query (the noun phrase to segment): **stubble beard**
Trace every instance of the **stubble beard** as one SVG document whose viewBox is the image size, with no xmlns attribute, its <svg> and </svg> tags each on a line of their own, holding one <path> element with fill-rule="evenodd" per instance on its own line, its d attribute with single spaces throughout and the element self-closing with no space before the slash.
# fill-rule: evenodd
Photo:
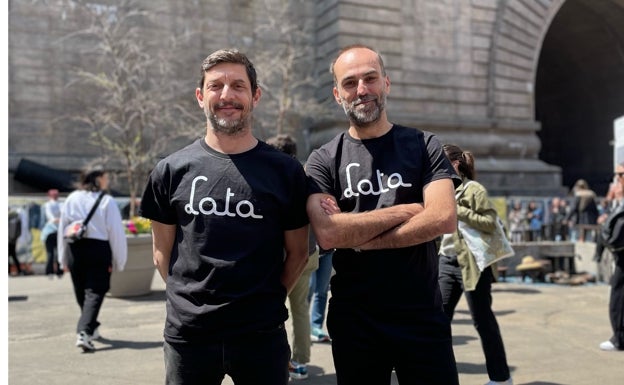
<svg viewBox="0 0 624 385">
<path fill-rule="evenodd" d="M 234 136 L 240 133 L 244 130 L 251 125 L 251 121 L 253 108 L 251 106 L 250 109 L 247 113 L 242 109 L 241 117 L 237 119 L 232 119 L 222 118 L 218 117 L 214 111 L 206 111 L 207 117 L 211 124 L 212 128 L 215 132 L 224 134 L 230 136 Z"/>
<path fill-rule="evenodd" d="M 343 109 L 349 120 L 354 126 L 363 128 L 371 125 L 379 121 L 386 104 L 386 94 L 382 93 L 379 97 L 372 96 L 368 96 L 354 100 L 353 102 L 349 103 L 343 98 L 341 96 L 342 105 Z M 373 106 L 360 109 L 357 108 L 357 104 L 365 101 L 369 101 L 371 100 L 375 101 Z"/>
</svg>

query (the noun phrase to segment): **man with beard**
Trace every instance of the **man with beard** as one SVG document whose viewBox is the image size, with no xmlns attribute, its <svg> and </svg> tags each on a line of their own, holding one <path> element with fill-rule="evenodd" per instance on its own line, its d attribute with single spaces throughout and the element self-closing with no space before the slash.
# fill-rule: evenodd
<svg viewBox="0 0 624 385">
<path fill-rule="evenodd" d="M 252 112 L 261 96 L 254 67 L 247 57 L 236 50 L 218 50 L 202 62 L 200 83 L 194 95 L 208 120 L 205 137 L 159 161 L 151 174 L 141 202 L 140 214 L 152 220 L 154 263 L 166 283 L 167 313 L 164 334 L 164 352 L 167 384 L 221 384 L 226 373 L 238 384 L 287 384 L 289 377 L 288 365 L 290 352 L 284 323 L 288 316 L 285 300 L 305 266 L 308 255 L 308 219 L 306 213 L 307 186 L 305 172 L 297 160 L 257 139 L 252 135 Z"/>
<path fill-rule="evenodd" d="M 341 49 L 330 68 L 334 81 L 333 93 L 337 103 L 342 106 L 349 120 L 349 128 L 311 154 L 306 164 L 306 170 L 314 186 L 307 205 L 310 221 L 320 246 L 325 249 L 336 249 L 333 258 L 335 274 L 331 281 L 331 295 L 327 324 L 331 342 L 338 385 L 389 384 L 393 368 L 400 384 L 459 384 L 452 344 L 450 323 L 443 310 L 438 280 L 438 263 L 435 239 L 443 234 L 455 232 L 457 222 L 454 189 L 460 182 L 436 137 L 430 133 L 388 122 L 385 105 L 390 83 L 381 56 L 371 48 L 360 44 Z"/>
</svg>

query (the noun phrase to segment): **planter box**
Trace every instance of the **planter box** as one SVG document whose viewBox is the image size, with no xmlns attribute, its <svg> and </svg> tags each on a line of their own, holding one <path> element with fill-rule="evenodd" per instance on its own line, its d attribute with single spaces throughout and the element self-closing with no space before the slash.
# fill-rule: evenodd
<svg viewBox="0 0 624 385">
<path fill-rule="evenodd" d="M 132 235 L 127 237 L 128 247 L 128 259 L 124 271 L 118 272 L 114 271 L 111 275 L 110 288 L 108 294 L 113 297 L 129 297 L 149 294 L 151 291 L 152 281 L 156 271 L 153 261 L 152 238 L 151 234 L 141 234 L 136 236 Z"/>
</svg>

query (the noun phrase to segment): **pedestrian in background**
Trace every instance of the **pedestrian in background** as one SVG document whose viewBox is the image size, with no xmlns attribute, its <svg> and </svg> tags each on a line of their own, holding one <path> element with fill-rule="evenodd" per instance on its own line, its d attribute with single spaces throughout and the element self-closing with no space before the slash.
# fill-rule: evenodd
<svg viewBox="0 0 624 385">
<path fill-rule="evenodd" d="M 509 229 L 511 236 L 511 242 L 521 242 L 529 240 L 527 236 L 528 228 L 528 223 L 527 210 L 523 208 L 521 201 L 514 201 L 508 216 Z"/>
<path fill-rule="evenodd" d="M 10 259 L 13 260 L 16 270 L 18 276 L 23 274 L 17 254 L 17 242 L 21 235 L 22 231 L 22 222 L 20 213 L 16 210 L 10 208 L 8 216 L 8 254 Z M 9 261 L 9 273 L 11 272 L 10 265 Z"/>
<path fill-rule="evenodd" d="M 528 224 L 530 232 L 530 238 L 529 240 L 534 242 L 542 240 L 542 231 L 544 216 L 544 211 L 540 203 L 532 200 L 528 203 L 527 216 Z"/>
<path fill-rule="evenodd" d="M 317 269 L 319 265 L 319 252 L 313 231 L 309 231 L 308 244 L 308 260 L 302 273 L 292 290 L 288 295 L 289 306 L 292 323 L 292 330 L 291 341 L 292 355 L 289 365 L 289 373 L 291 378 L 297 380 L 308 378 L 307 364 L 311 359 L 311 341 L 310 337 L 311 331 L 309 320 L 310 304 L 308 297 L 310 277 Z M 280 151 L 285 153 L 296 159 L 297 151 L 297 145 L 295 140 L 289 134 L 280 134 L 267 139 L 266 143 Z"/>
<path fill-rule="evenodd" d="M 613 255 L 615 264 L 612 276 L 610 281 L 609 318 L 613 333 L 610 338 L 599 345 L 600 349 L 606 351 L 624 351 L 624 250 L 614 250 Z M 624 161 L 615 166 L 615 176 L 619 184 L 624 188 Z M 624 210 L 623 202 L 621 200 L 619 204 L 612 212 Z"/>
<path fill-rule="evenodd" d="M 588 234 L 579 234 L 579 225 L 596 225 L 599 214 L 596 200 L 597 198 L 595 192 L 591 190 L 587 182 L 583 179 L 579 179 L 575 183 L 573 190 L 574 199 L 567 217 L 566 219 L 569 225 L 571 233 L 571 240 L 590 241 L 594 239 L 592 235 L 586 236 Z"/>
<path fill-rule="evenodd" d="M 311 340 L 314 342 L 330 342 L 331 338 L 323 329 L 325 318 L 328 296 L 330 279 L 333 271 L 332 262 L 334 249 L 327 250 L 319 248 L 319 264 L 318 269 L 311 273 L 308 300 L 311 305 L 310 319 L 311 331 Z"/>
<path fill-rule="evenodd" d="M 549 240 L 559 241 L 563 241 L 567 240 L 568 234 L 566 219 L 567 214 L 565 210 L 565 201 L 560 197 L 553 197 L 550 206 L 550 214 L 551 226 L 552 230 L 551 233 L 553 238 Z"/>
<path fill-rule="evenodd" d="M 488 373 L 490 380 L 486 385 L 513 385 L 506 358 L 506 354 L 498 323 L 491 306 L 492 302 L 491 286 L 495 279 L 491 264 L 482 271 L 478 268 L 476 259 L 460 232 L 456 232 L 443 235 L 440 248 L 439 271 L 439 279 L 445 313 L 452 322 L 455 309 L 463 293 L 464 293 L 475 327 L 480 336 Z M 443 146 L 445 153 L 463 182 L 456 190 L 458 220 L 483 233 L 495 233 L 496 229 L 497 213 L 491 202 L 484 186 L 475 181 L 476 173 L 473 154 L 468 151 L 463 151 L 459 146 L 448 144 Z"/>
<path fill-rule="evenodd" d="M 106 193 L 109 188 L 109 173 L 100 169 L 93 169 L 85 172 L 81 175 L 79 188 L 68 195 L 62 207 L 59 223 L 58 240 L 58 256 L 60 265 L 67 268 L 70 273 L 76 299 L 81 311 L 76 327 L 77 335 L 76 346 L 81 348 L 85 352 L 95 351 L 93 341 L 100 338 L 98 317 L 106 293 L 110 287 L 111 272 L 124 270 L 127 258 L 127 242 L 119 208 L 113 197 Z M 81 239 L 66 243 L 67 239 L 64 238 L 65 229 L 77 221 L 84 221 L 94 207 L 93 214 L 88 223 L 86 231 Z"/>
<path fill-rule="evenodd" d="M 45 223 L 41 231 L 41 240 L 45 245 L 47 257 L 45 272 L 47 276 L 51 278 L 55 275 L 60 278 L 63 276 L 63 270 L 59 264 L 57 255 L 58 235 L 58 228 L 61 212 L 61 204 L 58 200 L 59 192 L 57 189 L 51 189 L 47 191 L 48 200 L 44 203 L 43 208 Z"/>
<path fill-rule="evenodd" d="M 305 267 L 308 256 L 308 220 L 305 207 L 308 194 L 305 172 L 300 162 L 255 138 L 252 131 L 253 111 L 260 101 L 261 91 L 254 66 L 246 56 L 237 50 L 226 49 L 213 52 L 202 62 L 200 82 L 194 96 L 206 115 L 205 136 L 160 161 L 151 173 L 141 200 L 140 215 L 152 220 L 154 260 L 161 277 L 166 283 L 167 310 L 164 334 L 166 384 L 220 384 L 227 373 L 238 384 L 286 385 L 289 380 L 290 349 L 284 324 L 288 316 L 285 301 Z"/>
</svg>

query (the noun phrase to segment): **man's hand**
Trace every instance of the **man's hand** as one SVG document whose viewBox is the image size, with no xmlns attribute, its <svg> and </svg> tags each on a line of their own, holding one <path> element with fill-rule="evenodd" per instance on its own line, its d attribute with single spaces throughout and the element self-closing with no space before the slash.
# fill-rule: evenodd
<svg viewBox="0 0 624 385">
<path fill-rule="evenodd" d="M 337 214 L 341 212 L 340 208 L 338 207 L 337 202 L 333 199 L 329 197 L 325 197 L 327 198 L 321 199 L 320 203 L 321 207 L 326 214 L 329 215 Z"/>
</svg>

